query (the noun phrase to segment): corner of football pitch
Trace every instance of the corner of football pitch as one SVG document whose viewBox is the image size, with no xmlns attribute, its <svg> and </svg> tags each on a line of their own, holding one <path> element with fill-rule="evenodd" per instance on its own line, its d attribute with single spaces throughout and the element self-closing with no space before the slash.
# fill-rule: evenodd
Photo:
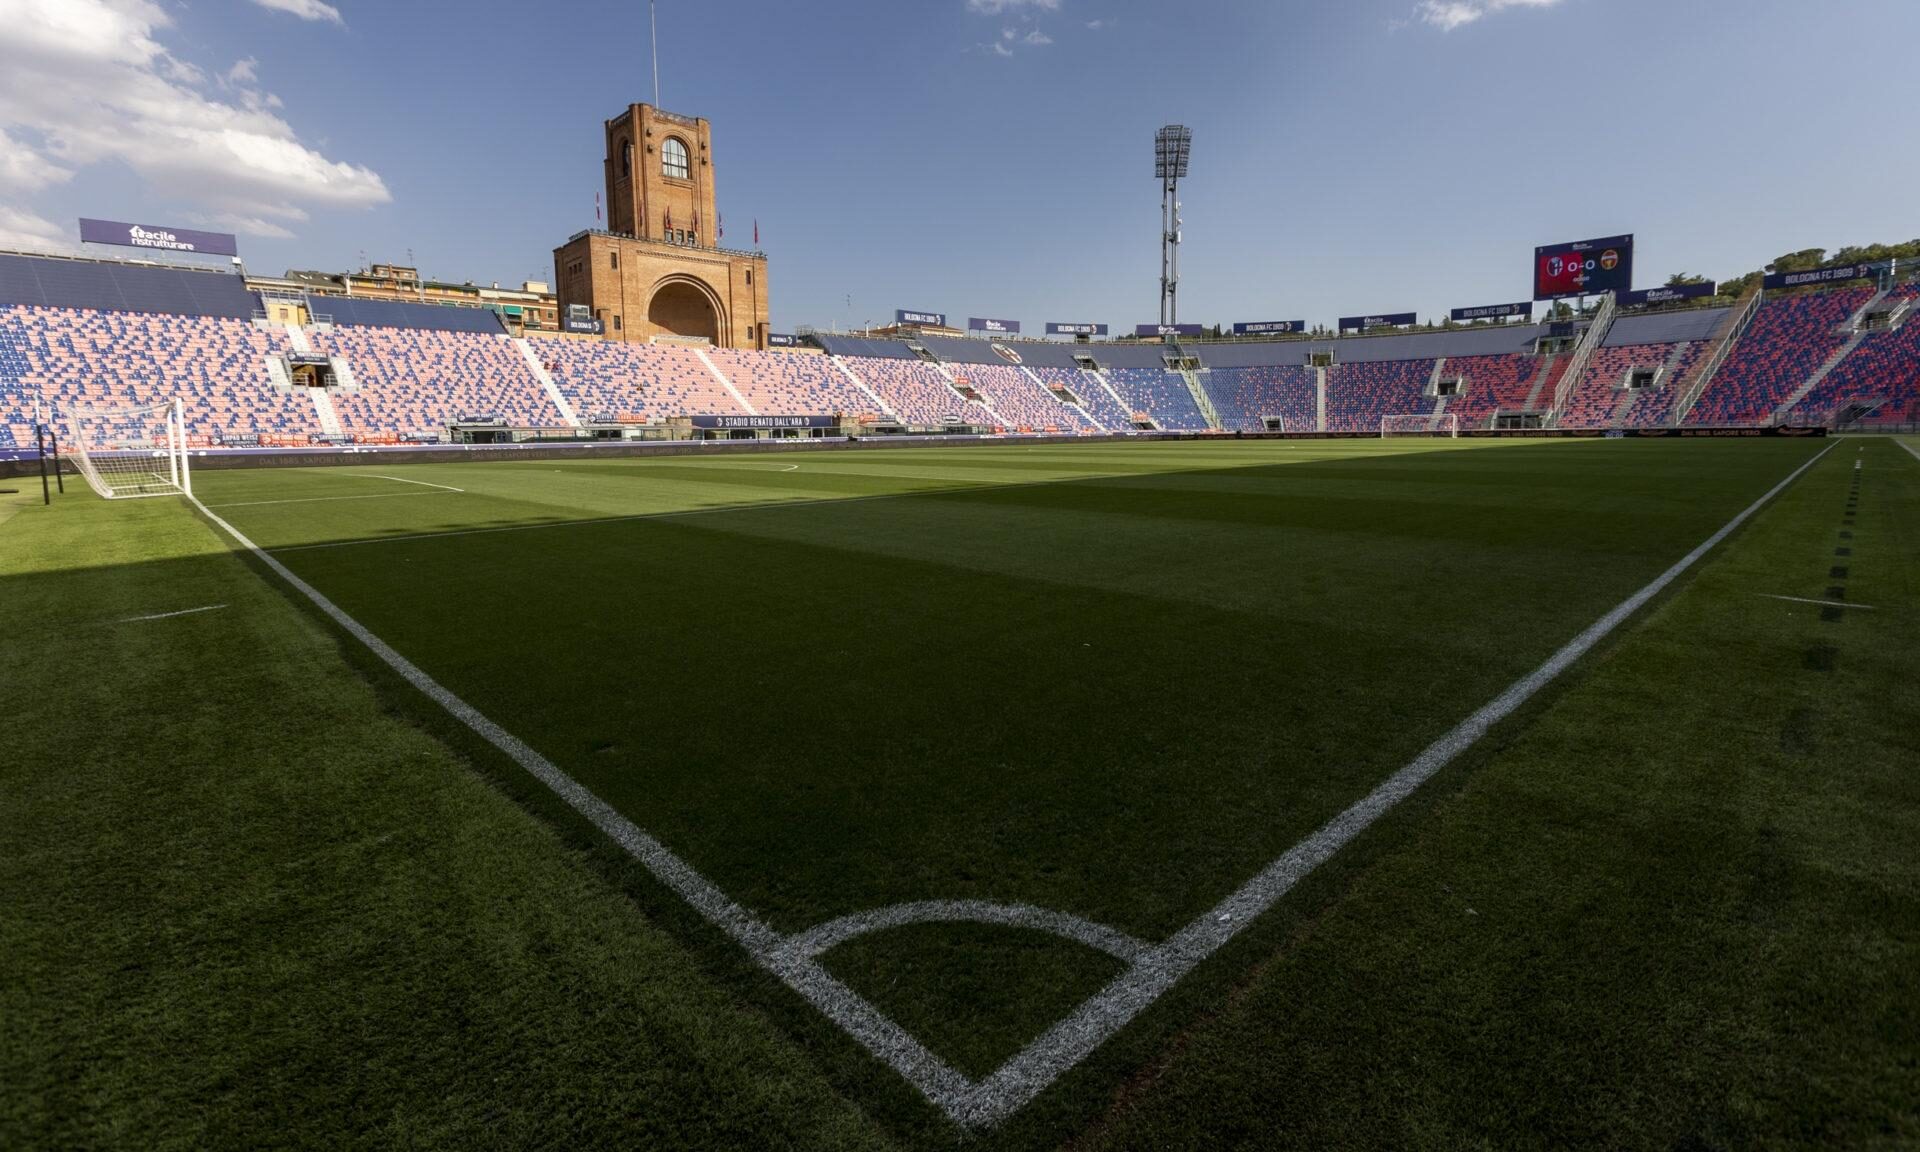
<svg viewBox="0 0 1920 1152">
<path fill-rule="evenodd" d="M 69 499 L 0 522 L 0 636 L 10 670 L 5 939 L 25 978 L 8 983 L 1 1136 L 14 1145 L 243 1145 L 267 1128 L 293 1142 L 846 1147 L 866 1144 L 1732 1147 L 1894 1143 L 1919 1136 L 1916 704 L 1920 460 L 1891 440 L 1225 443 L 921 449 L 737 457 L 202 473 L 200 502 Z"/>
</svg>

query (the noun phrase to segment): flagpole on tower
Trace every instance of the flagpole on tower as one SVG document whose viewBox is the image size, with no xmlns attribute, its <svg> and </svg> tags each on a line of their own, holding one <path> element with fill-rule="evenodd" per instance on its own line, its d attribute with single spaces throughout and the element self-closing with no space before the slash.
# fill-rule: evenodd
<svg viewBox="0 0 1920 1152">
<path fill-rule="evenodd" d="M 650 0 L 650 30 L 652 46 L 652 59 L 654 90 L 654 105 L 656 109 L 660 107 L 657 22 L 657 0 Z"/>
</svg>

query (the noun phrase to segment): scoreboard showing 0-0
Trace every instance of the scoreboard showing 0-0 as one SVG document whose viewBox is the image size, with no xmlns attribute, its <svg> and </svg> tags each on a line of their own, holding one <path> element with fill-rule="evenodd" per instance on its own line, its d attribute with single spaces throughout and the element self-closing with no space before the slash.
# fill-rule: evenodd
<svg viewBox="0 0 1920 1152">
<path fill-rule="evenodd" d="M 1634 236 L 1621 236 L 1536 248 L 1534 300 L 1550 300 L 1610 292 L 1625 293 L 1631 290 Z"/>
</svg>

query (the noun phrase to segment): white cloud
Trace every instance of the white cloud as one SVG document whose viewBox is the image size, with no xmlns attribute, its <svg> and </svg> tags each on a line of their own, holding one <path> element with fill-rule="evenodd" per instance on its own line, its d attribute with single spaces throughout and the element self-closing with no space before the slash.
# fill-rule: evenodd
<svg viewBox="0 0 1920 1152">
<path fill-rule="evenodd" d="M 21 189 L 44 188 L 68 179 L 78 169 L 111 162 L 125 163 L 158 192 L 197 203 L 205 212 L 275 228 L 307 219 L 308 207 L 353 208 L 385 203 L 391 198 L 380 176 L 369 168 L 331 160 L 306 144 L 276 112 L 278 98 L 253 88 L 258 66 L 248 57 L 220 77 L 236 101 L 221 100 L 202 91 L 200 70 L 173 58 L 158 39 L 171 24 L 165 12 L 150 0 L 0 0 L 0 132 L 8 132 L 0 172 Z"/>
<path fill-rule="evenodd" d="M 23 249 L 36 251 L 55 250 L 71 250 L 74 246 L 74 239 L 51 222 L 30 212 L 0 202 L 0 249 Z"/>
<path fill-rule="evenodd" d="M 989 15 L 998 15 L 1004 13 L 1018 13 L 1040 11 L 1050 12 L 1057 11 L 1060 5 L 1060 0 L 966 0 L 966 9 L 971 12 Z"/>
<path fill-rule="evenodd" d="M 1106 27 L 1108 22 L 1103 19 L 1094 19 L 1096 20 L 1087 21 L 1084 26 L 1089 30 L 1098 31 Z"/>
<path fill-rule="evenodd" d="M 1545 8 L 1557 5 L 1562 0 L 1424 0 L 1415 8 L 1415 15 L 1420 21 L 1446 32 L 1478 21 L 1487 16 L 1512 8 Z"/>
<path fill-rule="evenodd" d="M 1027 33 L 1022 42 L 1031 46 L 1039 47 L 1051 45 L 1054 41 L 1045 33 L 1036 29 Z"/>
<path fill-rule="evenodd" d="M 320 0 L 252 0 L 255 4 L 263 8 L 288 13 L 307 21 L 343 24 L 343 19 L 337 8 Z"/>
</svg>

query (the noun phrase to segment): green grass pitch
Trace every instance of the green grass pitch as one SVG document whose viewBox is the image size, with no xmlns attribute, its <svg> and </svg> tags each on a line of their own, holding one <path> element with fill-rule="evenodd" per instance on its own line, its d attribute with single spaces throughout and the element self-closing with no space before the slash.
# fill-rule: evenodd
<svg viewBox="0 0 1920 1152">
<path fill-rule="evenodd" d="M 0 1142 L 11 1146 L 498 1145 L 762 1147 L 1903 1147 L 1920 1132 L 1920 457 L 1891 439 L 1851 441 L 1371 441 L 1000 446 L 198 473 L 198 499 L 407 660 L 560 769 L 778 935 L 931 900 L 1046 911 L 1145 946 L 1174 937 L 1821 453 L 1821 459 L 1656 599 L 1037 1095 L 984 1130 L 965 1131 L 508 758 L 461 726 L 181 500 L 1 499 L 0 656 L 7 671 L 0 949 L 18 961 L 0 996 Z M 931 921 L 858 934 L 818 955 L 821 967 L 966 1080 L 984 1080 L 1127 969 L 1113 954 L 1019 924 Z"/>
</svg>

